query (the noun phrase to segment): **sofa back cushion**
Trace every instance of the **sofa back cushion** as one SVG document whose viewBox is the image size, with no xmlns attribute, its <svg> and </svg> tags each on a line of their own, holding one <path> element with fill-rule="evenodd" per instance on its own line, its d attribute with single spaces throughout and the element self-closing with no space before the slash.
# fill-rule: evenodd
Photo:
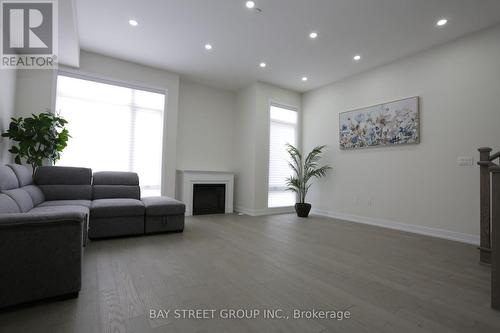
<svg viewBox="0 0 500 333">
<path fill-rule="evenodd" d="M 128 198 L 140 200 L 140 195 L 139 178 L 137 174 L 132 172 L 110 172 L 96 172 L 93 176 L 93 192 L 92 197 L 94 200 L 99 199 Z"/>
<path fill-rule="evenodd" d="M 91 182 L 92 172 L 90 168 L 66 167 L 59 167 L 52 166 L 48 167 L 37 167 L 35 174 L 35 182 L 40 188 L 45 196 L 45 200 L 91 200 L 92 194 Z"/>
<path fill-rule="evenodd" d="M 32 199 L 28 192 L 27 192 L 22 188 L 17 188 L 19 189 L 6 190 L 2 191 L 2 193 L 8 195 L 18 206 L 21 212 L 25 213 L 32 209 L 34 206 L 33 200 Z"/>
<path fill-rule="evenodd" d="M 13 170 L 9 167 L 5 165 L 0 165 L 0 191 L 9 190 L 15 189 L 19 187 L 19 183 L 16 175 Z"/>
<path fill-rule="evenodd" d="M 45 201 L 45 197 L 43 193 L 39 187 L 35 185 L 28 185 L 21 188 L 26 191 L 30 196 L 32 200 L 34 205 L 36 206 L 40 204 Z"/>
<path fill-rule="evenodd" d="M 0 191 L 14 201 L 18 207 L 20 212 L 27 212 L 35 206 L 41 203 L 45 200 L 44 196 L 40 189 L 35 185 L 33 185 L 33 176 L 30 168 L 24 165 L 12 164 L 8 164 L 8 165 L 0 167 Z"/>
<path fill-rule="evenodd" d="M 0 214 L 16 213 L 20 213 L 20 211 L 19 207 L 13 199 L 9 196 L 5 194 L 0 193 Z"/>
<path fill-rule="evenodd" d="M 15 174 L 18 180 L 19 186 L 20 187 L 21 187 L 34 184 L 33 183 L 33 176 L 32 172 L 30 168 L 24 165 L 14 164 L 8 164 L 7 166 L 12 169 L 12 170 Z"/>
</svg>

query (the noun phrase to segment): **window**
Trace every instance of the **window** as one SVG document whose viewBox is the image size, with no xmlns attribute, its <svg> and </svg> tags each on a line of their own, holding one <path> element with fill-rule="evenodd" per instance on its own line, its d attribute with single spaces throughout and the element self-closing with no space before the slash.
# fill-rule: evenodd
<svg viewBox="0 0 500 333">
<path fill-rule="evenodd" d="M 68 122 L 67 126 L 71 137 L 57 165 L 90 167 L 94 171 L 133 171 L 139 174 L 142 196 L 160 195 L 161 191 L 161 174 L 163 127 L 163 113 L 165 101 L 165 94 L 153 92 L 63 75 L 58 75 L 57 84 L 56 109 Z"/>
<path fill-rule="evenodd" d="M 296 111 L 272 105 L 270 108 L 270 118 L 269 177 L 268 200 L 268 207 L 280 207 L 293 206 L 296 201 L 295 193 L 286 190 L 286 178 L 292 174 L 292 171 L 288 164 L 289 158 L 286 148 L 286 143 L 297 145 L 297 129 L 298 115 Z"/>
</svg>

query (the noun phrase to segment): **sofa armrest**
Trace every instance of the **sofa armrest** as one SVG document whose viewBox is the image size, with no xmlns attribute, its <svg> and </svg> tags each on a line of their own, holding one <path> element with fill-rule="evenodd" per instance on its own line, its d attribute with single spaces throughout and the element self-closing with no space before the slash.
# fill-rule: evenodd
<svg viewBox="0 0 500 333">
<path fill-rule="evenodd" d="M 0 275 L 0 308 L 45 298 L 77 293 L 81 287 L 82 230 L 85 219 L 84 213 L 21 213 L 17 214 L 0 214 L 0 267 L 2 267 Z"/>
<path fill-rule="evenodd" d="M 0 214 L 0 230 L 7 228 L 18 228 L 23 226 L 27 227 L 29 226 L 41 228 L 45 226 L 57 223 L 82 223 L 86 218 L 85 214 L 76 212 L 58 212 L 36 213 L 31 213 L 26 213 Z"/>
</svg>

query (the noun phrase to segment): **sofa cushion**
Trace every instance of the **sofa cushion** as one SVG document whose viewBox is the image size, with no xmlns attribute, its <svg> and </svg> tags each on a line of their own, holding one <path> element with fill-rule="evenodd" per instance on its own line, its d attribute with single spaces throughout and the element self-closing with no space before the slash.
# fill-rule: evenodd
<svg viewBox="0 0 500 333">
<path fill-rule="evenodd" d="M 111 172 L 96 172 L 93 176 L 93 199 L 121 198 L 140 199 L 140 194 L 139 179 L 137 174 L 132 172 Z"/>
<path fill-rule="evenodd" d="M 42 166 L 37 168 L 35 174 L 35 183 L 39 185 L 91 185 L 92 172 L 89 168 L 70 167 Z"/>
<path fill-rule="evenodd" d="M 26 185 L 28 186 L 23 186 L 22 189 L 24 190 L 31 196 L 34 206 L 36 206 L 40 204 L 45 201 L 45 197 L 43 193 L 39 187 L 35 185 Z"/>
<path fill-rule="evenodd" d="M 139 185 L 139 179 L 137 173 L 129 172 L 122 172 L 106 171 L 101 172 L 95 172 L 93 175 L 93 185 Z"/>
<path fill-rule="evenodd" d="M 14 189 L 19 187 L 19 183 L 16 175 L 13 170 L 9 167 L 5 165 L 0 165 L 0 190 L 9 190 Z"/>
<path fill-rule="evenodd" d="M 93 200 L 91 204 L 91 210 L 90 214 L 91 218 L 119 217 L 138 216 L 144 216 L 144 205 L 140 200 L 124 198 L 119 199 L 103 199 Z"/>
<path fill-rule="evenodd" d="M 39 185 L 39 187 L 42 191 L 46 200 L 50 201 L 57 200 L 91 200 L 92 188 L 90 185 Z"/>
<path fill-rule="evenodd" d="M 146 197 L 141 199 L 145 207 L 146 216 L 155 216 L 178 215 L 183 215 L 185 212 L 185 204 L 181 202 L 171 198 L 167 197 Z"/>
<path fill-rule="evenodd" d="M 139 200 L 140 198 L 140 190 L 139 186 L 117 185 L 94 185 L 92 191 L 92 197 L 94 200 L 99 199 L 123 198 L 127 198 Z"/>
<path fill-rule="evenodd" d="M 31 169 L 24 165 L 14 164 L 8 164 L 7 166 L 12 169 L 18 180 L 20 188 L 21 187 L 33 184 L 33 175 Z"/>
<path fill-rule="evenodd" d="M 51 201 L 45 201 L 37 206 L 39 207 L 43 207 L 60 206 L 83 206 L 89 208 L 90 208 L 91 204 L 91 200 L 55 200 Z"/>
<path fill-rule="evenodd" d="M 46 200 L 90 200 L 92 191 L 91 184 L 91 169 L 86 168 L 66 167 L 38 167 L 35 173 L 35 182 L 40 188 L 44 194 Z"/>
<path fill-rule="evenodd" d="M 21 212 L 19 207 L 13 199 L 9 196 L 5 194 L 0 193 L 0 214 L 19 213 Z"/>
<path fill-rule="evenodd" d="M 89 208 L 82 206 L 71 206 L 67 205 L 65 206 L 51 206 L 43 207 L 37 206 L 32 209 L 27 213 L 40 213 L 44 214 L 49 213 L 73 213 L 71 212 L 83 214 L 87 216 L 89 216 Z"/>
<path fill-rule="evenodd" d="M 83 246 L 86 246 L 87 242 L 88 230 L 89 223 L 88 222 L 90 215 L 90 208 L 83 205 L 71 205 L 63 204 L 56 206 L 38 206 L 30 210 L 28 214 L 46 215 L 61 214 L 78 214 L 84 217 L 83 219 L 82 232 L 83 237 L 82 242 Z M 51 202 L 54 203 L 54 201 Z"/>
<path fill-rule="evenodd" d="M 26 213 L 27 212 L 34 207 L 33 201 L 30 195 L 24 189 L 20 188 L 17 189 L 7 190 L 6 190 L 2 192 L 10 197 L 15 201 L 22 213 Z"/>
</svg>

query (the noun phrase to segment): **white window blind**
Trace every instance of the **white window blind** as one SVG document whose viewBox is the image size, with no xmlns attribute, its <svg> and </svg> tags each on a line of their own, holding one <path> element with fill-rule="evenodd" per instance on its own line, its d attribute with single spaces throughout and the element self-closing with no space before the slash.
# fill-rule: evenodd
<svg viewBox="0 0 500 333">
<path fill-rule="evenodd" d="M 289 158 L 286 148 L 286 142 L 296 146 L 297 128 L 297 121 L 298 116 L 296 111 L 272 105 L 270 108 L 270 123 L 269 174 L 268 207 L 278 207 L 293 206 L 296 201 L 296 197 L 294 193 L 286 190 L 286 178 L 292 174 L 292 171 L 288 164 Z"/>
<path fill-rule="evenodd" d="M 139 176 L 142 196 L 161 195 L 161 172 L 163 129 L 163 115 L 165 100 L 164 94 L 77 78 L 59 74 L 57 82 L 56 111 L 68 121 L 67 127 L 71 137 L 57 165 L 89 167 L 94 171 L 130 171 L 137 172 Z"/>
</svg>

